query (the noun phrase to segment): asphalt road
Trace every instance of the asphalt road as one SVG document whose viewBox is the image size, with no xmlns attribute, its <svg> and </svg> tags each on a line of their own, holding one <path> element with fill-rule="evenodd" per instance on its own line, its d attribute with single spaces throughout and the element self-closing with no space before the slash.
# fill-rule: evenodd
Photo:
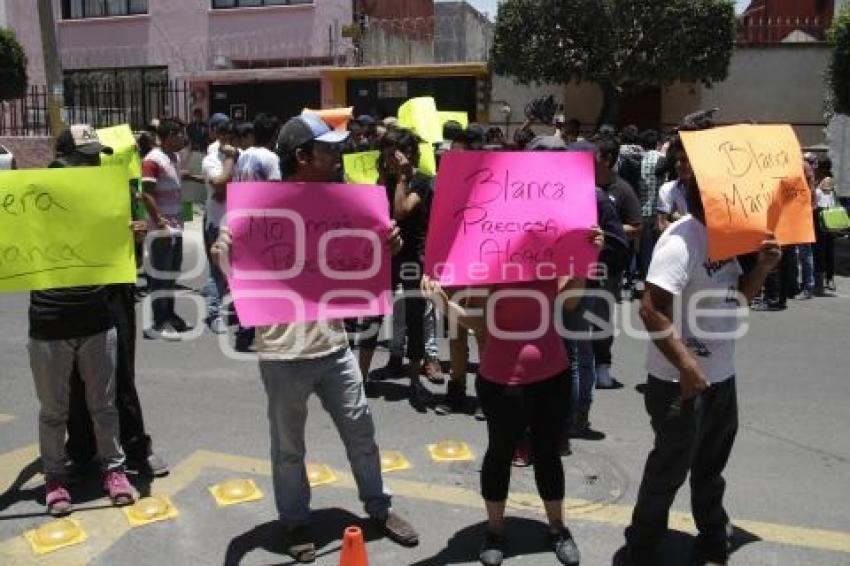
<svg viewBox="0 0 850 566">
<path fill-rule="evenodd" d="M 255 361 L 233 361 L 222 355 L 217 339 L 208 333 L 184 344 L 139 340 L 138 381 L 147 423 L 157 451 L 172 465 L 171 477 L 138 487 L 145 493 L 169 495 L 179 515 L 171 520 L 132 529 L 122 513 L 107 506 L 95 479 L 74 491 L 78 518 L 89 537 L 84 543 L 36 558 L 21 533 L 45 523 L 37 458 L 37 406 L 26 354 L 26 295 L 4 295 L 0 297 L 0 564 L 290 564 L 280 550 L 269 471 L 265 400 Z M 847 369 L 850 365 L 850 280 L 841 279 L 838 297 L 792 302 L 785 313 L 752 313 L 750 333 L 740 341 L 737 358 L 741 428 L 727 473 L 727 506 L 738 528 L 733 565 L 850 565 L 850 381 Z M 401 451 L 412 468 L 385 474 L 397 509 L 419 528 L 422 541 L 417 549 L 402 549 L 366 530 L 370 565 L 476 564 L 484 512 L 477 492 L 480 463 L 486 444 L 484 425 L 465 415 L 416 415 L 404 400 L 404 382 L 385 382 L 372 402 L 381 449 Z M 622 540 L 652 437 L 637 385 L 644 381 L 645 342 L 623 335 L 615 342 L 615 373 L 627 386 L 620 391 L 597 391 L 591 419 L 608 437 L 598 442 L 574 441 L 574 455 L 566 459 L 569 522 L 588 565 L 609 564 Z M 337 474 L 337 482 L 313 489 L 314 524 L 321 555 L 317 564 L 337 565 L 342 528 L 364 518 L 341 444 L 329 418 L 313 398 L 308 426 L 308 461 L 327 465 Z M 554 564 L 554 559 L 543 543 L 544 527 L 531 469 L 514 469 L 509 527 L 512 555 L 506 564 Z M 662 564 L 688 564 L 692 541 L 687 486 L 675 501 L 671 535 L 663 548 Z M 232 477 L 254 479 L 264 495 L 260 501 L 219 508 L 206 488 Z M 467 442 L 475 458 L 468 462 L 434 462 L 426 445 L 448 440 Z M 635 305 L 626 303 L 621 312 L 637 321 Z M 181 301 L 180 309 L 191 319 L 193 303 Z M 387 355 L 380 351 L 374 365 L 382 365 Z"/>
</svg>

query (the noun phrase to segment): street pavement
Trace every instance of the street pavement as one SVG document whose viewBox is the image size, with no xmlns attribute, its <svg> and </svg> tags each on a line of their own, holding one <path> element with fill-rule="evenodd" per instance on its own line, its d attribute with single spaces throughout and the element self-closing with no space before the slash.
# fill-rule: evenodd
<svg viewBox="0 0 850 566">
<path fill-rule="evenodd" d="M 107 505 L 95 478 L 73 490 L 78 511 L 73 514 L 87 533 L 87 541 L 37 558 L 21 533 L 47 523 L 37 457 L 37 406 L 26 354 L 27 295 L 4 295 L 0 297 L 0 564 L 139 564 L 292 564 L 281 551 L 271 483 L 265 399 L 255 361 L 235 361 L 223 355 L 218 339 L 207 332 L 182 344 L 138 339 L 137 379 L 148 428 L 156 449 L 172 466 L 171 476 L 151 483 L 134 478 L 142 494 L 168 495 L 179 515 L 170 520 L 132 528 L 122 512 Z M 787 312 L 751 314 L 749 333 L 739 342 L 737 361 L 741 429 L 727 472 L 727 505 L 736 527 L 734 565 L 850 565 L 850 380 L 849 375 L 850 279 L 839 279 L 839 296 L 789 302 Z M 415 549 L 399 548 L 366 528 L 370 564 L 379 566 L 477 564 L 477 550 L 483 531 L 484 510 L 478 493 L 478 474 L 486 442 L 485 426 L 468 415 L 417 415 L 406 402 L 404 381 L 384 381 L 371 401 L 382 451 L 400 451 L 412 467 L 384 474 L 397 510 L 419 529 L 422 543 Z M 644 381 L 645 341 L 623 334 L 616 340 L 614 371 L 626 387 L 621 390 L 596 392 L 591 418 L 595 428 L 606 433 L 604 441 L 573 441 L 574 454 L 566 459 L 568 521 L 583 554 L 583 565 L 607 565 L 621 544 L 652 438 L 642 398 L 634 387 Z M 315 398 L 311 402 L 307 432 L 308 462 L 328 465 L 337 481 L 313 489 L 314 527 L 320 554 L 317 564 L 337 565 L 342 529 L 365 519 L 341 444 L 332 423 Z M 514 469 L 509 510 L 510 564 L 549 565 L 556 561 L 544 544 L 545 527 L 531 469 Z M 658 561 L 664 565 L 688 565 L 695 531 L 689 517 L 689 490 L 685 485 L 674 505 L 670 533 Z M 219 508 L 207 489 L 218 481 L 253 478 L 264 496 L 257 501 Z M 445 440 L 467 442 L 474 458 L 464 462 L 434 462 L 426 447 Z M 617 318 L 639 325 L 635 303 L 624 302 Z M 194 322 L 193 293 L 187 291 L 178 309 Z M 386 352 L 376 355 L 375 368 L 385 364 Z M 197 289 L 200 278 L 185 282 Z"/>
</svg>

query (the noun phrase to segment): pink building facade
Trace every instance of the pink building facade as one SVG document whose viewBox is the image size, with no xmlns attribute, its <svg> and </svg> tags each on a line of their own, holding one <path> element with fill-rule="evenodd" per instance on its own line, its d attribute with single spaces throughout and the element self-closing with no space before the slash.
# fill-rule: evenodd
<svg viewBox="0 0 850 566">
<path fill-rule="evenodd" d="M 293 102 L 320 104 L 331 95 L 322 96 L 321 68 L 349 64 L 353 55 L 353 44 L 343 37 L 342 29 L 353 21 L 353 2 L 347 0 L 54 0 L 58 42 L 63 69 L 67 77 L 99 71 L 106 73 L 136 71 L 164 79 L 185 79 L 192 82 L 192 104 L 209 112 L 214 104 L 213 96 L 226 96 L 210 90 L 216 84 L 243 84 L 259 73 L 239 73 L 243 69 L 264 69 L 265 82 L 296 82 L 291 86 L 306 88 Z M 36 4 L 33 0 L 5 0 L 5 22 L 15 30 L 27 53 L 30 84 L 46 84 Z"/>
</svg>

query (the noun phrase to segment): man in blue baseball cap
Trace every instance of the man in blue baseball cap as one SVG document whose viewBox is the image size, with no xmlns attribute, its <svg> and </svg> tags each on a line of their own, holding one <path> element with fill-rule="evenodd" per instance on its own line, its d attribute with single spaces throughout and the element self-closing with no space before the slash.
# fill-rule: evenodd
<svg viewBox="0 0 850 566">
<path fill-rule="evenodd" d="M 301 564 L 316 560 L 315 542 L 310 527 L 310 489 L 305 466 L 305 433 L 308 399 L 314 393 L 321 399 L 323 408 L 330 414 L 344 444 L 361 499 L 371 520 L 384 535 L 403 546 L 418 545 L 418 534 L 408 522 L 391 509 L 391 496 L 384 486 L 373 418 L 368 405 L 358 364 L 351 350 L 342 320 L 271 325 L 256 329 L 256 343 L 261 377 L 267 394 L 271 437 L 271 459 L 276 506 L 283 528 L 284 551 Z M 315 113 L 306 112 L 286 122 L 279 132 L 277 147 L 283 180 L 302 183 L 332 183 L 340 168 L 340 144 L 348 138 L 349 132 L 334 131 Z M 228 230 L 224 228 L 212 252 L 220 265 L 226 265 L 231 253 L 232 239 Z M 382 234 L 391 250 L 397 253 L 402 248 L 399 229 L 394 227 L 386 234 Z"/>
</svg>

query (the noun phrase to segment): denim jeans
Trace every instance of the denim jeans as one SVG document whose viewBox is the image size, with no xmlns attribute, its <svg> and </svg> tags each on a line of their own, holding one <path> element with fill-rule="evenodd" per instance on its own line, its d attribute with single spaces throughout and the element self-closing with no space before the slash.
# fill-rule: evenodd
<svg viewBox="0 0 850 566">
<path fill-rule="evenodd" d="M 391 495 L 385 490 L 382 478 L 379 451 L 375 438 L 375 429 L 371 412 L 367 402 L 357 362 L 349 347 L 321 358 L 291 361 L 260 361 L 260 371 L 268 399 L 268 415 L 270 426 L 272 471 L 276 505 L 282 523 L 289 527 L 307 524 L 309 520 L 311 494 L 305 466 L 305 431 L 309 396 L 315 392 L 325 409 L 329 413 L 342 440 L 357 484 L 359 496 L 369 516 L 379 518 L 385 517 L 391 506 Z"/>
<path fill-rule="evenodd" d="M 207 307 L 207 319 L 209 322 L 221 315 L 222 302 L 228 291 L 228 286 L 226 277 L 220 269 L 212 260 L 210 253 L 211 248 L 218 238 L 220 227 L 208 223 L 204 219 L 204 241 L 209 274 L 206 282 L 202 290 L 202 294 L 205 298 Z"/>
<path fill-rule="evenodd" d="M 573 402 L 571 413 L 578 411 L 589 411 L 593 401 L 593 392 L 596 382 L 596 373 L 593 346 L 591 339 L 591 323 L 584 317 L 594 299 L 591 297 L 583 296 L 575 310 L 564 315 L 564 327 L 576 336 L 564 341 L 567 349 L 570 367 L 571 398 Z"/>
<path fill-rule="evenodd" d="M 152 241 L 150 250 L 152 267 L 159 272 L 160 278 L 149 273 L 150 287 L 151 293 L 160 293 L 160 297 L 152 298 L 153 322 L 155 328 L 160 328 L 176 316 L 174 295 L 182 264 L 182 235 L 157 237 Z"/>
<path fill-rule="evenodd" d="M 30 339 L 28 347 L 31 367 L 37 395 L 40 404 L 39 421 L 39 444 L 45 475 L 48 481 L 63 478 L 66 472 L 65 438 L 69 412 L 71 376 L 75 363 L 85 387 L 86 404 L 92 418 L 98 454 L 104 470 L 123 469 L 125 458 L 119 442 L 119 415 L 116 406 L 116 378 L 117 332 L 114 328 L 89 337 L 64 340 L 42 340 Z"/>
<path fill-rule="evenodd" d="M 807 244 L 798 246 L 798 255 L 801 266 L 802 282 L 802 288 L 806 291 L 813 292 L 815 288 L 814 255 L 812 245 Z"/>
</svg>

